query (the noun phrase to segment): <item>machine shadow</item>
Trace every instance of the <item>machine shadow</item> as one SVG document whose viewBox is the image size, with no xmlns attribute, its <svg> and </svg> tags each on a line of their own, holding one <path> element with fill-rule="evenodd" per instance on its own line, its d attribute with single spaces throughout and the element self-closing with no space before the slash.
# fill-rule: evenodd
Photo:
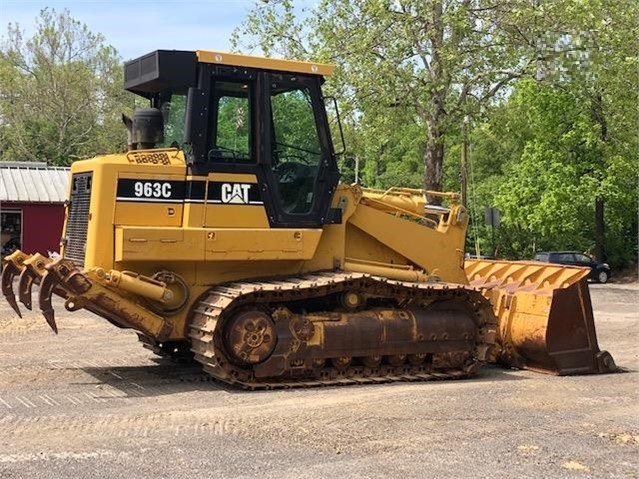
<svg viewBox="0 0 639 479">
<path fill-rule="evenodd" d="M 530 379 L 528 376 L 529 373 L 538 374 L 531 371 L 510 368 L 496 364 L 487 364 L 482 367 L 476 375 L 463 381 L 475 382 L 498 381 L 517 381 Z"/>
<path fill-rule="evenodd" d="M 121 392 L 123 397 L 152 397 L 198 391 L 220 392 L 238 394 L 280 393 L 283 389 L 261 390 L 247 390 L 218 381 L 203 371 L 200 365 L 196 363 L 177 363 L 161 358 L 154 358 L 154 364 L 134 366 L 96 367 L 82 367 L 82 371 L 96 379 L 101 384 L 108 386 Z M 332 385 L 324 387 L 302 388 L 295 388 L 296 392 L 324 390 L 330 389 L 384 387 L 412 384 L 414 385 L 443 384 L 453 382 L 458 383 L 495 382 L 527 380 L 526 371 L 508 369 L 494 365 L 486 365 L 474 377 L 456 380 L 414 381 L 402 381 L 377 384 L 347 385 Z"/>
<path fill-rule="evenodd" d="M 131 366 L 81 367 L 82 371 L 96 379 L 99 383 L 110 387 L 122 393 L 124 397 L 151 397 L 199 391 L 215 391 L 233 393 L 239 393 L 246 392 L 241 389 L 218 381 L 203 371 L 201 365 L 194 363 L 177 363 L 161 359 L 154 359 L 155 364 L 150 364 Z"/>
</svg>

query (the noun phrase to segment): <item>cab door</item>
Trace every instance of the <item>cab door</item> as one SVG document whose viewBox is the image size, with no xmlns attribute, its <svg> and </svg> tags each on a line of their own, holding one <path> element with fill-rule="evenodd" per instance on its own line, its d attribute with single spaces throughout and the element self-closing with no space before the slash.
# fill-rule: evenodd
<svg viewBox="0 0 639 479">
<path fill-rule="evenodd" d="M 266 163 L 264 171 L 269 192 L 267 210 L 271 224 L 275 227 L 301 227 L 318 228 L 324 224 L 338 222 L 338 214 L 329 207 L 339 178 L 339 174 L 329 132 L 320 86 L 320 77 L 275 73 L 266 73 L 264 98 Z"/>
</svg>

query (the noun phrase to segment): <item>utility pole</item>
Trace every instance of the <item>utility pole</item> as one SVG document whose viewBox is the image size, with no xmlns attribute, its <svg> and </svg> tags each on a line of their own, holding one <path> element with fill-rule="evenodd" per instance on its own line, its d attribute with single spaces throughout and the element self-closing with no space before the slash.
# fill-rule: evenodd
<svg viewBox="0 0 639 479">
<path fill-rule="evenodd" d="M 469 130 L 470 116 L 465 114 L 462 124 L 462 139 L 460 165 L 461 187 L 461 197 L 462 205 L 468 210 L 469 206 L 468 195 L 468 182 L 469 148 Z M 480 256 L 479 237 L 475 233 L 475 252 L 478 259 Z"/>
<path fill-rule="evenodd" d="M 468 132 L 469 116 L 467 115 L 463 118 L 462 129 L 462 137 L 461 160 L 460 166 L 461 184 L 461 189 L 462 203 L 465 208 L 468 208 L 468 137 Z"/>
</svg>

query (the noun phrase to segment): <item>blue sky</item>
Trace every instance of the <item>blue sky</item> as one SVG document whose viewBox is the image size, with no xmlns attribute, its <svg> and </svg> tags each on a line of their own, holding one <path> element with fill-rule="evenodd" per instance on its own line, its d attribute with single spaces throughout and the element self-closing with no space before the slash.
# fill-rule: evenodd
<svg viewBox="0 0 639 479">
<path fill-rule="evenodd" d="M 175 49 L 192 50 L 203 49 L 223 51 L 230 50 L 230 36 L 233 30 L 240 25 L 255 2 L 254 0 L 188 0 L 183 2 L 168 0 L 51 0 L 47 1 L 31 0 L 0 0 L 0 38 L 6 38 L 7 27 L 9 23 L 18 24 L 28 37 L 33 33 L 40 10 L 46 7 L 54 8 L 58 12 L 68 10 L 73 18 L 87 25 L 92 32 L 101 33 L 109 44 L 116 48 L 125 61 L 157 49 Z"/>
</svg>

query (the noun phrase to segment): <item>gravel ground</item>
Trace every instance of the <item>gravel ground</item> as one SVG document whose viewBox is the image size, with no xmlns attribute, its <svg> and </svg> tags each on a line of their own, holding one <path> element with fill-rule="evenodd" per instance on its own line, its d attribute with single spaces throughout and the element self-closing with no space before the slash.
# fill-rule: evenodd
<svg viewBox="0 0 639 479">
<path fill-rule="evenodd" d="M 353 478 L 388 477 L 567 478 L 639 477 L 639 351 L 639 284 L 590 285 L 600 347 L 611 352 L 618 364 L 629 371 L 623 374 L 560 378 L 531 372 L 485 367 L 477 377 L 469 380 L 267 392 L 243 392 L 203 379 L 197 368 L 158 362 L 150 352 L 142 348 L 133 332 L 120 330 L 88 313 L 68 314 L 58 302 L 60 335 L 55 337 L 38 314 L 30 313 L 20 321 L 3 301 L 0 307 L 0 478 L 197 478 L 204 477 Z"/>
</svg>

